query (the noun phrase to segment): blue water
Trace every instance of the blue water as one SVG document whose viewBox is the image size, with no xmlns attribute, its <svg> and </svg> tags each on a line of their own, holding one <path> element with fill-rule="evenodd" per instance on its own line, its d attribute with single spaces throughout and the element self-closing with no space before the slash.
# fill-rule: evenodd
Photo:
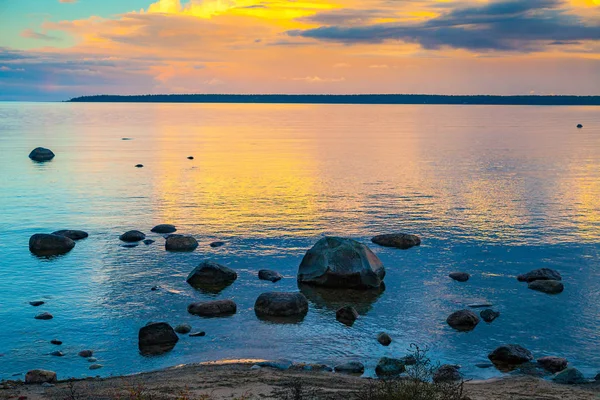
<svg viewBox="0 0 600 400">
<path fill-rule="evenodd" d="M 484 378 L 502 374 L 494 369 L 477 369 L 475 363 L 487 362 L 487 353 L 502 343 L 519 343 L 538 356 L 561 355 L 590 377 L 600 370 L 600 244 L 600 113 L 597 108 L 559 107 L 292 105 L 68 104 L 0 103 L 0 380 L 38 367 L 57 371 L 59 378 L 127 374 L 181 364 L 222 359 L 267 359 L 283 357 L 297 361 L 335 363 L 356 359 L 365 363 L 371 372 L 381 356 L 403 356 L 412 342 L 429 348 L 434 361 L 460 363 L 467 377 Z M 283 325 L 257 321 L 252 306 L 260 293 L 272 290 L 297 291 L 296 272 L 303 254 L 323 235 L 349 236 L 368 244 L 387 266 L 386 289 L 379 297 L 365 297 L 356 303 L 361 315 L 351 329 L 335 321 L 335 308 L 344 304 L 309 291 L 310 311 L 302 323 Z M 149 321 L 187 322 L 208 335 L 197 339 L 183 336 L 173 351 L 159 357 L 142 357 L 137 350 L 137 330 Z M 87 230 L 91 235 L 66 256 L 39 260 L 27 251 L 31 234 L 69 228 Z M 203 259 L 211 259 L 238 270 L 239 280 L 218 295 L 207 295 L 190 288 L 184 278 Z M 446 317 L 468 303 L 490 301 L 502 316 L 491 324 L 481 322 L 472 333 L 458 333 L 445 324 Z M 566 291 L 554 297 L 533 291 L 515 279 L 517 274 L 541 267 L 555 268 L 562 273 Z M 158 223 L 171 223 L 200 240 L 193 254 L 165 253 L 163 238 L 148 231 Z M 239 304 L 236 316 L 205 320 L 186 313 L 189 302 L 230 297 Z M 405 251 L 370 245 L 372 235 L 397 231 L 420 234 L 422 246 Z M 123 249 L 117 236 L 129 229 L 140 229 L 157 243 Z M 57 155 L 51 163 L 35 164 L 26 155 L 36 146 L 50 147 Z M 286 276 L 276 284 L 257 280 L 261 268 L 275 269 Z M 90 372 L 88 362 L 76 355 L 82 349 L 93 349 L 102 369 Z M 460 269 L 473 274 L 468 283 L 453 282 L 446 274 Z M 387 349 L 374 340 L 380 331 L 387 331 L 395 341 Z M 35 314 L 46 311 L 55 315 L 51 321 L 34 320 Z M 228 242 L 215 250 L 207 244 L 217 239 Z M 47 301 L 41 308 L 28 305 L 31 300 Z M 62 359 L 48 354 L 59 349 L 66 354 Z M 48 342 L 56 337 L 65 343 L 59 347 Z"/>
</svg>

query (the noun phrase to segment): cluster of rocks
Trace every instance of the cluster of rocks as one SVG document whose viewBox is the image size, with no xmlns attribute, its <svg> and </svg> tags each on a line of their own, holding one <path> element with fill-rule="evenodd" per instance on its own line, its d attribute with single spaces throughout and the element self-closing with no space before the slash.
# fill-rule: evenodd
<svg viewBox="0 0 600 400">
<path fill-rule="evenodd" d="M 562 277 L 559 272 L 548 268 L 543 268 L 534 270 L 522 275 L 518 275 L 517 278 L 520 282 L 528 282 L 528 288 L 534 290 L 549 294 L 559 294 L 564 290 L 564 286 L 562 283 Z"/>
</svg>

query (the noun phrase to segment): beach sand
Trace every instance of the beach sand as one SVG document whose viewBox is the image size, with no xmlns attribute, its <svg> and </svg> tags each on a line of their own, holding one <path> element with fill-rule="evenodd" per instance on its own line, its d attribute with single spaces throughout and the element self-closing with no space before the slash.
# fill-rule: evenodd
<svg viewBox="0 0 600 400">
<path fill-rule="evenodd" d="M 11 389 L 0 389 L 0 399 L 64 399 L 68 400 L 83 399 L 149 399 L 158 400 L 163 399 L 200 400 L 219 399 L 284 399 L 289 397 L 291 387 L 300 383 L 305 399 L 354 399 L 357 391 L 367 386 L 371 380 L 337 373 L 290 370 L 282 371 L 266 368 L 251 370 L 251 364 L 238 363 L 230 364 L 189 365 L 153 372 L 124 377 L 104 378 L 93 378 L 70 382 L 64 381 L 46 389 L 40 385 L 17 385 Z M 465 394 L 473 400 L 518 399 L 550 399 L 573 400 L 600 399 L 600 386 L 598 382 L 584 385 L 572 386 L 560 385 L 532 377 L 511 377 L 481 381 L 470 381 L 465 383 Z"/>
</svg>

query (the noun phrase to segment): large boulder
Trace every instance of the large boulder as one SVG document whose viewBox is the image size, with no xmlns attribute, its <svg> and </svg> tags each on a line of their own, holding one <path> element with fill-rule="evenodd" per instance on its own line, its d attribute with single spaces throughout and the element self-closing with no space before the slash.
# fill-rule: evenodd
<svg viewBox="0 0 600 400">
<path fill-rule="evenodd" d="M 509 345 L 504 345 L 497 348 L 495 350 L 488 354 L 488 358 L 497 366 L 504 367 L 501 369 L 505 369 L 523 364 L 533 360 L 533 355 L 530 351 L 519 345 L 513 344 L 507 344 Z"/>
<path fill-rule="evenodd" d="M 282 279 L 283 277 L 281 274 L 275 271 L 263 269 L 258 271 L 258 276 L 260 280 L 265 280 L 273 282 L 276 282 Z"/>
<path fill-rule="evenodd" d="M 358 312 L 354 307 L 350 306 L 344 306 L 336 311 L 336 320 L 348 326 L 352 326 L 356 320 L 359 316 Z"/>
<path fill-rule="evenodd" d="M 168 224 L 161 224 L 156 226 L 151 229 L 151 232 L 162 234 L 167 234 L 172 233 L 177 231 L 177 229 L 174 225 Z"/>
<path fill-rule="evenodd" d="M 518 275 L 517 279 L 522 282 L 532 282 L 538 280 L 554 280 L 561 281 L 562 279 L 560 273 L 555 270 L 547 268 L 540 268 L 542 269 L 537 269 L 529 272 L 525 274 Z"/>
<path fill-rule="evenodd" d="M 564 291 L 564 285 L 560 282 L 556 280 L 536 280 L 528 284 L 528 288 L 534 290 L 549 294 L 558 294 Z"/>
<path fill-rule="evenodd" d="M 567 368 L 568 364 L 568 360 L 564 358 L 552 356 L 548 356 L 537 359 L 537 363 L 543 368 L 548 371 L 552 373 L 556 373 L 561 371 Z"/>
<path fill-rule="evenodd" d="M 433 382 L 437 383 L 458 381 L 463 380 L 460 371 L 459 373 L 460 366 L 457 365 L 443 364 L 434 372 L 433 377 Z"/>
<path fill-rule="evenodd" d="M 410 234 L 397 233 L 395 234 L 385 234 L 376 236 L 371 239 L 372 242 L 381 246 L 388 247 L 392 247 L 402 249 L 408 249 L 415 246 L 419 246 L 421 242 L 420 238 L 418 236 Z"/>
<path fill-rule="evenodd" d="M 377 376 L 384 377 L 396 376 L 402 374 L 406 369 L 404 362 L 399 359 L 390 358 L 386 357 L 382 357 L 379 361 L 376 367 L 375 371 Z"/>
<path fill-rule="evenodd" d="M 385 268 L 377 256 L 365 245 L 351 239 L 335 237 L 326 237 L 319 240 L 305 255 L 300 265 L 298 273 L 298 282 L 328 287 L 365 289 L 381 287 L 385 274 Z"/>
<path fill-rule="evenodd" d="M 84 231 L 78 230 L 61 230 L 51 233 L 54 235 L 64 236 L 69 238 L 74 241 L 80 240 L 88 237 L 88 233 Z"/>
<path fill-rule="evenodd" d="M 256 315 L 260 318 L 285 317 L 302 318 L 308 313 L 308 302 L 306 298 L 303 294 L 299 293 L 269 292 L 260 295 L 257 299 L 254 307 Z"/>
<path fill-rule="evenodd" d="M 57 375 L 55 372 L 47 370 L 35 369 L 37 370 L 32 370 L 27 372 L 25 378 L 25 383 L 28 384 L 57 383 Z"/>
<path fill-rule="evenodd" d="M 36 148 L 30 152 L 29 157 L 32 160 L 38 162 L 43 162 L 52 160 L 55 156 L 55 154 L 49 149 L 41 147 Z"/>
<path fill-rule="evenodd" d="M 237 310 L 237 306 L 235 302 L 231 300 L 216 300 L 218 301 L 199 302 L 193 303 L 188 306 L 188 313 L 204 317 L 215 317 L 231 315 L 235 314 Z"/>
<path fill-rule="evenodd" d="M 186 280 L 190 285 L 196 288 L 212 292 L 217 292 L 232 284 L 237 278 L 237 273 L 233 270 L 227 267 L 212 261 L 204 261 L 191 271 Z"/>
<path fill-rule="evenodd" d="M 567 368 L 557 373 L 552 379 L 557 383 L 564 384 L 582 384 L 587 382 L 584 376 L 580 371 L 575 368 Z"/>
<path fill-rule="evenodd" d="M 460 331 L 469 331 L 475 328 L 480 321 L 479 317 L 474 313 L 467 309 L 463 309 L 465 310 L 460 310 L 453 313 L 447 318 L 447 323 L 453 328 Z"/>
<path fill-rule="evenodd" d="M 193 237 L 188 235 L 170 234 L 166 239 L 165 244 L 165 248 L 167 251 L 180 252 L 190 252 L 195 250 L 198 246 L 198 241 Z"/>
<path fill-rule="evenodd" d="M 143 354 L 160 354 L 172 350 L 179 340 L 179 338 L 173 329 L 168 323 L 162 322 L 155 323 L 150 323 L 143 327 L 139 330 L 138 341 L 139 350 Z"/>
<path fill-rule="evenodd" d="M 75 246 L 75 242 L 71 239 L 65 236 L 50 234 L 35 234 L 30 237 L 29 244 L 29 248 L 32 253 L 39 256 L 49 256 L 65 254 L 72 250 Z"/>
<path fill-rule="evenodd" d="M 141 241 L 145 239 L 145 234 L 137 230 L 133 230 L 126 232 L 119 237 L 120 240 L 126 242 L 137 242 Z"/>
</svg>

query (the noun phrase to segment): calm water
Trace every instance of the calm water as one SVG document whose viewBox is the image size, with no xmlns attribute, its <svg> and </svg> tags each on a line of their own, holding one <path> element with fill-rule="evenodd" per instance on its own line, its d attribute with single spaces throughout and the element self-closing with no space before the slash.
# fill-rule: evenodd
<svg viewBox="0 0 600 400">
<path fill-rule="evenodd" d="M 403 356 L 411 342 L 430 347 L 432 359 L 461 364 L 467 376 L 481 378 L 499 375 L 498 371 L 477 369 L 474 364 L 487 361 L 486 354 L 502 343 L 520 343 L 539 355 L 565 356 L 588 376 L 600 370 L 600 112 L 599 108 L 553 107 L 297 105 L 0 104 L 0 380 L 36 367 L 56 370 L 60 377 L 123 374 L 206 360 L 284 357 L 298 361 L 334 363 L 358 358 L 372 369 L 381 356 Z M 360 318 L 351 329 L 335 322 L 336 303 L 309 292 L 310 310 L 304 322 L 290 326 L 257 321 L 252 308 L 258 294 L 269 290 L 297 291 L 295 275 L 303 253 L 325 234 L 347 236 L 368 243 L 371 235 L 393 231 L 413 232 L 423 237 L 423 246 L 405 251 L 370 246 L 387 267 L 386 290 L 380 297 L 359 299 Z M 137 330 L 150 320 L 176 324 L 186 322 L 208 334 L 202 338 L 182 337 L 173 352 L 159 357 L 142 357 L 137 350 Z M 157 223 L 175 223 L 181 233 L 193 234 L 201 244 L 193 254 L 165 253 L 162 236 L 149 234 L 155 244 L 123 249 L 117 237 L 126 230 L 137 229 L 147 232 Z M 49 260 L 36 258 L 27 251 L 30 234 L 67 228 L 87 230 L 91 235 L 66 256 Z M 209 258 L 238 270 L 239 280 L 215 297 L 203 294 L 186 285 L 185 277 L 200 261 Z M 478 300 L 492 302 L 503 315 L 492 324 L 481 323 L 472 333 L 456 333 L 444 323 L 448 314 Z M 529 290 L 515 275 L 541 266 L 560 270 L 567 289 L 556 297 Z M 186 313 L 189 302 L 232 297 L 238 304 L 238 314 L 226 319 L 201 319 Z M 37 145 L 52 148 L 58 156 L 50 163 L 34 164 L 26 156 Z M 275 284 L 256 279 L 260 268 L 278 269 L 286 278 Z M 90 347 L 104 368 L 94 372 L 76 352 Z M 471 281 L 460 285 L 446 276 L 457 269 L 472 273 Z M 388 349 L 378 345 L 375 335 L 386 330 L 395 340 Z M 50 356 L 52 338 L 62 339 L 64 358 Z M 53 321 L 38 321 L 32 317 L 43 310 L 54 314 Z M 207 245 L 217 239 L 228 243 L 215 250 Z M 30 307 L 29 300 L 47 300 L 43 307 Z"/>
</svg>

